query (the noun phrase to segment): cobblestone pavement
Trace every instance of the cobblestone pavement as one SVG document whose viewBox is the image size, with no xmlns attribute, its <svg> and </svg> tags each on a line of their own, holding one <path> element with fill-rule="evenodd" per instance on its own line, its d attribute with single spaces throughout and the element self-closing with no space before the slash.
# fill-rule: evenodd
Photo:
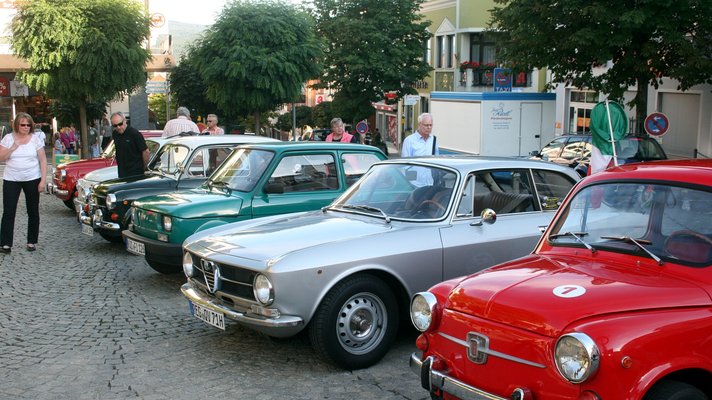
<svg viewBox="0 0 712 400">
<path fill-rule="evenodd" d="M 142 258 L 130 255 L 121 245 L 108 243 L 97 235 L 90 237 L 82 234 L 73 212 L 52 195 L 42 194 L 41 199 L 41 233 L 37 252 L 26 252 L 26 214 L 23 195 L 20 199 L 12 254 L 0 255 L 0 399 L 222 399 L 423 399 L 429 397 L 408 367 L 408 356 L 414 349 L 415 332 L 404 332 L 382 362 L 370 368 L 356 371 L 343 371 L 317 358 L 305 338 L 272 339 L 232 324 L 223 332 L 207 325 L 189 315 L 187 302 L 178 289 L 184 281 L 182 274 L 173 276 L 159 275 L 147 266 Z"/>
</svg>

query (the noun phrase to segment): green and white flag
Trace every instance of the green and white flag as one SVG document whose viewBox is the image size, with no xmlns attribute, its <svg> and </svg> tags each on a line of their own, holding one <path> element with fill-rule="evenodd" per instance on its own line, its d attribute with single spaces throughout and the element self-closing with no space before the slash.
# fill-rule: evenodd
<svg viewBox="0 0 712 400">
<path fill-rule="evenodd" d="M 617 164 L 615 157 L 615 142 L 623 138 L 626 134 L 628 130 L 628 118 L 622 106 L 615 102 L 605 101 L 607 102 L 600 102 L 591 110 L 591 120 L 590 127 L 592 135 L 592 146 L 593 144 L 588 172 L 589 175 L 599 172 L 609 167 Z"/>
</svg>

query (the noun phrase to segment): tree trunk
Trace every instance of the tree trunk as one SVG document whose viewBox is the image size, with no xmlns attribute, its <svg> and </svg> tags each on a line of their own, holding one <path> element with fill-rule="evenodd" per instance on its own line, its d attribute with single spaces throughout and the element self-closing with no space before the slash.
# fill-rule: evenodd
<svg viewBox="0 0 712 400">
<path fill-rule="evenodd" d="M 79 105 L 80 126 L 80 130 L 81 152 L 82 158 L 90 158 L 90 153 L 88 150 L 88 140 L 87 117 L 86 101 L 82 101 Z"/>
<path fill-rule="evenodd" d="M 635 125 L 632 130 L 637 135 L 645 135 L 644 126 L 644 121 L 647 115 L 648 89 L 648 82 L 647 78 L 643 76 L 639 76 L 636 80 L 637 88 L 636 94 L 634 102 L 636 107 Z"/>
<path fill-rule="evenodd" d="M 254 122 L 254 127 L 253 125 L 255 135 L 260 135 L 260 118 L 261 114 L 259 110 L 255 110 L 253 114 Z"/>
</svg>

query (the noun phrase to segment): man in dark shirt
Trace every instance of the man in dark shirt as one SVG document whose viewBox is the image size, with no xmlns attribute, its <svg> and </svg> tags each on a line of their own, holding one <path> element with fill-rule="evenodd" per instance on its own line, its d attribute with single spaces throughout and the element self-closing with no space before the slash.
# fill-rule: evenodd
<svg viewBox="0 0 712 400">
<path fill-rule="evenodd" d="M 120 112 L 116 112 L 111 115 L 111 124 L 114 129 L 112 136 L 115 144 L 116 152 L 116 159 L 119 178 L 143 174 L 147 166 L 150 154 L 143 136 L 134 128 L 127 125 L 124 115 Z"/>
</svg>

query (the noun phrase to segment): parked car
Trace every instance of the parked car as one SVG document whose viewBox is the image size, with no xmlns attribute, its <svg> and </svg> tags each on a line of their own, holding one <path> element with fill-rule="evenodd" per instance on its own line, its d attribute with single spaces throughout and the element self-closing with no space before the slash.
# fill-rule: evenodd
<svg viewBox="0 0 712 400">
<path fill-rule="evenodd" d="M 563 135 L 550 142 L 539 151 L 532 153 L 532 158 L 548 161 L 574 168 L 583 176 L 587 175 L 592 148 L 591 135 L 575 134 L 577 135 Z M 656 140 L 647 136 L 628 135 L 616 143 L 617 160 L 619 165 L 636 162 L 646 161 L 663 160 L 667 159 L 666 153 Z"/>
<path fill-rule="evenodd" d="M 256 142 L 276 142 L 275 139 L 251 135 L 201 135 L 172 138 L 160 149 L 148 167 L 148 172 L 142 175 L 104 181 L 94 187 L 87 213 L 81 211 L 82 232 L 90 236 L 97 232 L 105 239 L 114 242 L 122 242 L 121 231 L 127 228 L 130 215 L 129 211 L 133 200 L 143 196 L 199 186 L 228 156 L 238 144 Z"/>
<path fill-rule="evenodd" d="M 197 231 L 237 221 L 297 211 L 316 210 L 330 203 L 366 172 L 371 165 L 386 158 L 384 154 L 374 147 L 345 143 L 285 142 L 279 143 L 265 143 L 242 146 L 200 187 L 196 189 L 141 198 L 134 203 L 133 225 L 123 233 L 128 251 L 145 257 L 148 264 L 155 270 L 162 273 L 180 273 L 182 266 L 183 255 L 181 245 L 186 238 Z"/>
<path fill-rule="evenodd" d="M 466 277 L 448 280 L 412 297 L 411 320 L 422 333 L 415 343 L 420 350 L 410 357 L 410 366 L 433 398 L 492 399 L 542 399 L 699 400 L 712 398 L 712 273 L 712 159 L 651 162 L 625 165 L 592 175 L 576 186 L 539 242 L 533 254 Z"/>
<path fill-rule="evenodd" d="M 290 337 L 306 329 L 314 349 L 324 358 L 346 369 L 364 368 L 380 360 L 394 340 L 401 320 L 408 315 L 408 306 L 411 295 L 445 279 L 465 275 L 530 252 L 561 201 L 579 177 L 572 169 L 546 162 L 514 159 L 458 156 L 391 160 L 376 164 L 352 188 L 323 210 L 236 223 L 198 233 L 186 239 L 184 246 L 183 267 L 187 280 L 181 291 L 189 299 L 193 316 L 224 330 L 225 317 L 273 337 Z"/>
<path fill-rule="evenodd" d="M 76 188 L 76 195 L 74 199 L 75 210 L 77 214 L 77 219 L 81 222 L 80 218 L 82 211 L 87 215 L 90 215 L 89 206 L 89 202 L 94 186 L 101 182 L 118 178 L 118 169 L 116 165 L 97 169 L 89 172 L 77 181 Z M 159 148 L 165 144 L 170 139 L 158 137 L 146 139 L 147 145 L 150 151 L 149 165 Z"/>
<path fill-rule="evenodd" d="M 115 149 L 113 140 L 106 148 L 98 158 L 73 161 L 56 165 L 51 172 L 52 178 L 52 182 L 47 182 L 47 192 L 54 195 L 65 203 L 67 207 L 74 210 L 75 206 L 73 199 L 77 196 L 76 185 L 78 180 L 91 171 L 109 166 L 115 165 Z M 161 137 L 162 131 L 140 131 L 145 138 Z M 147 141 L 147 145 L 153 154 L 159 146 L 156 142 Z"/>
</svg>

